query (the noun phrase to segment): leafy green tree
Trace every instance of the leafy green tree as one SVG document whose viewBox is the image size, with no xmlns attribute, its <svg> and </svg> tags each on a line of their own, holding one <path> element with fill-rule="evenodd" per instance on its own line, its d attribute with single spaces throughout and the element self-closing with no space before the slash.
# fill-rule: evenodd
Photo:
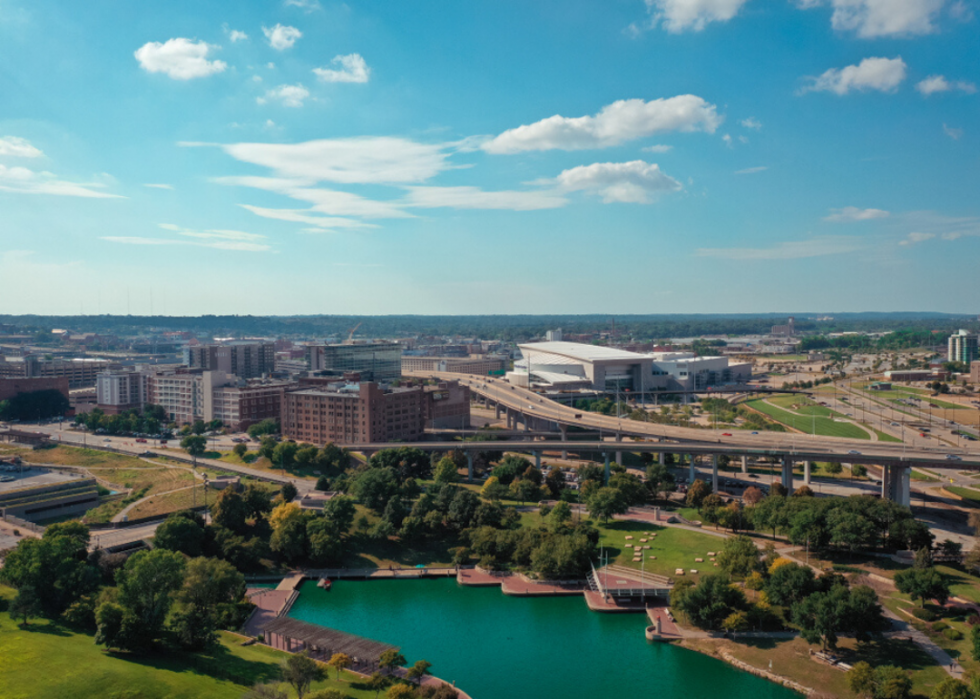
<svg viewBox="0 0 980 699">
<path fill-rule="evenodd" d="M 510 493 L 514 499 L 519 500 L 522 505 L 528 501 L 537 501 L 541 496 L 541 487 L 524 478 L 513 481 L 509 489 Z"/>
<path fill-rule="evenodd" d="M 740 589 L 731 585 L 728 577 L 722 574 L 704 575 L 696 585 L 686 588 L 679 596 L 677 607 L 686 613 L 693 624 L 702 629 L 713 630 L 719 629 L 723 620 L 734 612 L 743 610 L 748 606 L 744 594 Z M 670 603 L 675 606 L 673 594 Z"/>
<path fill-rule="evenodd" d="M 632 506 L 641 504 L 646 501 L 649 492 L 641 480 L 635 475 L 626 473 L 611 475 L 609 486 L 619 489 L 628 505 Z"/>
<path fill-rule="evenodd" d="M 549 471 L 545 479 L 545 485 L 548 489 L 552 498 L 556 499 L 560 497 L 562 490 L 566 487 L 564 475 L 558 466 L 553 466 Z"/>
<path fill-rule="evenodd" d="M 271 458 L 272 465 L 277 468 L 287 469 L 293 466 L 298 448 L 296 443 L 288 441 L 284 441 L 276 445 Z"/>
<path fill-rule="evenodd" d="M 191 432 L 195 435 L 201 435 L 207 430 L 207 426 L 204 421 L 199 419 L 200 420 L 195 420 L 191 427 Z"/>
<path fill-rule="evenodd" d="M 281 673 L 283 681 L 292 686 L 296 691 L 298 699 L 303 699 L 313 682 L 323 680 L 324 672 L 318 663 L 310 658 L 307 653 L 304 651 L 299 653 L 290 655 L 281 662 Z"/>
<path fill-rule="evenodd" d="M 367 684 L 368 689 L 375 691 L 375 695 L 376 699 L 380 694 L 380 692 L 387 688 L 390 683 L 390 680 L 379 672 L 374 672 L 368 679 L 366 684 Z"/>
<path fill-rule="evenodd" d="M 356 513 L 355 503 L 350 497 L 342 496 L 336 496 L 327 501 L 324 506 L 323 513 L 324 517 L 330 521 L 339 533 L 346 533 L 352 526 Z"/>
<path fill-rule="evenodd" d="M 875 688 L 875 672 L 871 665 L 865 661 L 857 661 L 847 673 L 847 679 L 848 685 L 852 692 L 863 697 L 873 697 Z"/>
<path fill-rule="evenodd" d="M 197 650 L 213 646 L 217 641 L 217 630 L 223 626 L 231 626 L 237 614 L 236 604 L 242 600 L 245 592 L 245 581 L 243 575 L 227 562 L 212 558 L 197 557 L 188 562 L 182 586 L 177 592 L 171 625 L 182 645 L 188 648 Z"/>
<path fill-rule="evenodd" d="M 407 665 L 407 659 L 395 649 L 387 649 L 381 653 L 378 663 L 379 668 L 389 674 L 395 669 Z"/>
<path fill-rule="evenodd" d="M 768 599 L 771 603 L 785 607 L 790 607 L 808 596 L 815 591 L 815 581 L 813 572 L 810 568 L 791 562 L 775 569 L 765 583 L 765 589 Z"/>
<path fill-rule="evenodd" d="M 346 551 L 345 542 L 336 526 L 327 517 L 313 517 L 308 522 L 306 526 L 310 559 L 315 565 L 324 566 L 334 563 L 339 563 Z"/>
<path fill-rule="evenodd" d="M 366 506 L 378 513 L 382 513 L 389 500 L 399 493 L 399 483 L 396 472 L 392 467 L 368 468 L 353 479 L 350 489 L 354 496 Z"/>
<path fill-rule="evenodd" d="M 851 473 L 853 477 L 858 478 L 863 478 L 867 476 L 867 467 L 862 464 L 853 464 L 851 467 Z"/>
<path fill-rule="evenodd" d="M 327 663 L 327 666 L 335 669 L 338 682 L 342 671 L 345 670 L 353 665 L 353 660 L 347 654 L 338 652 L 333 654 Z"/>
<path fill-rule="evenodd" d="M 422 680 L 432 666 L 432 664 L 425 660 L 418 660 L 407 670 L 406 675 L 407 679 L 411 680 L 415 679 L 420 687 Z"/>
<path fill-rule="evenodd" d="M 823 465 L 823 470 L 829 475 L 833 476 L 837 476 L 841 474 L 843 470 L 842 464 L 838 462 L 828 462 Z"/>
<path fill-rule="evenodd" d="M 646 485 L 654 499 L 661 495 L 665 500 L 670 493 L 677 489 L 675 479 L 666 464 L 655 463 L 650 465 L 646 469 Z"/>
<path fill-rule="evenodd" d="M 316 461 L 319 451 L 315 446 L 309 445 L 300 445 L 295 454 L 295 462 L 298 467 L 303 468 L 313 465 Z"/>
<path fill-rule="evenodd" d="M 966 683 L 951 677 L 945 677 L 933 690 L 930 695 L 930 699 L 975 699 L 973 693 L 970 688 Z"/>
<path fill-rule="evenodd" d="M 570 505 L 566 502 L 559 500 L 552 509 L 547 518 L 549 527 L 552 532 L 558 532 L 563 531 L 572 518 L 572 513 Z"/>
<path fill-rule="evenodd" d="M 243 460 L 248 451 L 247 445 L 243 443 L 239 443 L 234 446 L 232 450 L 235 455 L 241 460 Z"/>
<path fill-rule="evenodd" d="M 722 621 L 721 626 L 722 630 L 733 633 L 746 630 L 749 626 L 749 621 L 746 612 L 742 611 L 736 611 L 731 614 Z"/>
<path fill-rule="evenodd" d="M 255 439 L 263 435 L 269 435 L 277 433 L 279 429 L 277 420 L 272 418 L 268 418 L 252 425 L 248 428 L 247 432 L 250 437 Z"/>
<path fill-rule="evenodd" d="M 847 629 L 849 606 L 849 591 L 845 585 L 839 585 L 826 592 L 815 592 L 792 606 L 792 622 L 799 627 L 803 638 L 809 643 L 814 644 L 820 642 L 825 649 L 835 649 L 839 633 Z"/>
<path fill-rule="evenodd" d="M 508 489 L 496 476 L 492 476 L 485 481 L 481 489 L 481 496 L 492 501 L 500 500 L 508 494 Z"/>
<path fill-rule="evenodd" d="M 436 466 L 434 476 L 435 481 L 439 483 L 454 483 L 459 480 L 459 476 L 455 462 L 450 457 L 443 457 Z"/>
<path fill-rule="evenodd" d="M 31 618 L 37 616 L 41 613 L 42 609 L 40 601 L 34 588 L 30 585 L 23 585 L 18 590 L 16 595 L 9 605 L 8 611 L 12 619 L 20 619 L 22 627 L 28 625 Z"/>
<path fill-rule="evenodd" d="M 922 605 L 928 599 L 935 599 L 941 604 L 945 604 L 950 594 L 948 579 L 934 568 L 921 569 L 914 568 L 902 571 L 895 575 L 894 582 L 900 591 L 909 595 L 914 600 L 919 600 Z"/>
<path fill-rule="evenodd" d="M 227 529 L 236 534 L 243 534 L 248 531 L 247 519 L 250 515 L 249 507 L 241 495 L 232 488 L 224 488 L 220 493 L 211 507 L 212 522 L 216 525 Z"/>
<path fill-rule="evenodd" d="M 711 486 L 707 483 L 700 479 L 695 479 L 693 483 L 689 487 L 686 498 L 686 503 L 689 507 L 693 507 L 700 510 L 705 498 L 712 493 Z"/>
<path fill-rule="evenodd" d="M 518 456 L 510 454 L 502 459 L 493 470 L 492 475 L 496 477 L 501 484 L 505 485 L 509 485 L 530 467 L 532 466 L 528 460 Z"/>
<path fill-rule="evenodd" d="M 598 489 L 587 501 L 586 503 L 590 516 L 602 520 L 605 524 L 616 514 L 622 514 L 628 511 L 628 505 L 618 489 L 610 487 L 604 487 Z"/>
<path fill-rule="evenodd" d="M 197 435 L 190 435 L 182 438 L 180 445 L 190 455 L 195 459 L 204 455 L 207 447 L 207 438 Z"/>
<path fill-rule="evenodd" d="M 288 482 L 283 484 L 280 490 L 280 497 L 283 502 L 288 503 L 294 501 L 298 494 L 296 486 Z"/>
<path fill-rule="evenodd" d="M 258 451 L 259 456 L 267 459 L 270 463 L 274 463 L 275 456 L 275 452 L 278 442 L 271 436 L 266 436 L 262 438 Z"/>
<path fill-rule="evenodd" d="M 970 635 L 971 645 L 971 656 L 975 661 L 980 661 L 980 625 L 974 625 L 971 629 Z"/>
<path fill-rule="evenodd" d="M 718 556 L 718 561 L 720 569 L 731 577 L 737 579 L 744 579 L 759 566 L 760 553 L 753 540 L 745 535 L 726 539 Z"/>
<path fill-rule="evenodd" d="M 177 512 L 169 515 L 165 521 L 158 526 L 153 539 L 155 547 L 172 551 L 178 551 L 190 557 L 201 556 L 205 537 L 205 530 L 194 513 Z"/>
<path fill-rule="evenodd" d="M 289 699 L 288 692 L 284 691 L 281 684 L 277 683 L 260 683 L 255 685 L 247 692 L 243 695 L 242 699 Z"/>
<path fill-rule="evenodd" d="M 269 543 L 270 549 L 288 563 L 292 564 L 297 562 L 306 556 L 308 552 L 309 542 L 307 530 L 307 522 L 305 517 L 292 517 L 282 522 L 279 526 L 275 527 Z"/>
</svg>

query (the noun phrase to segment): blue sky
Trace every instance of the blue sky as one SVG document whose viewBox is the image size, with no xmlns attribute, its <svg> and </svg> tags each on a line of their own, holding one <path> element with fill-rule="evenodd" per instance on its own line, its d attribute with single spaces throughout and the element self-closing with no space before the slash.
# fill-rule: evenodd
<svg viewBox="0 0 980 699">
<path fill-rule="evenodd" d="M 347 3 L 307 0 L 157 2 L 0 0 L 0 270 L 5 313 L 422 313 L 621 313 L 918 310 L 976 312 L 980 252 L 980 57 L 976 0 L 646 0 Z"/>
</svg>

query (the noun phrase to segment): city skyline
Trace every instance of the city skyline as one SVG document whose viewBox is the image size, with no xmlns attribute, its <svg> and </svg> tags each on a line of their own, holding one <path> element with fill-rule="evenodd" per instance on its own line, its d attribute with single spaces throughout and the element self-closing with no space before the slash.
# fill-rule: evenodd
<svg viewBox="0 0 980 699">
<path fill-rule="evenodd" d="M 746 313 L 793 309 L 971 312 L 980 221 L 976 200 L 978 84 L 975 3 L 958 0 L 796 0 L 654 0 L 607 3 L 431 4 L 378 8 L 327 2 L 169 3 L 166 9 L 93 2 L 81 13 L 69 2 L 0 1 L 0 208 L 0 271 L 21 293 L 6 295 L 5 313 L 221 314 Z"/>
</svg>

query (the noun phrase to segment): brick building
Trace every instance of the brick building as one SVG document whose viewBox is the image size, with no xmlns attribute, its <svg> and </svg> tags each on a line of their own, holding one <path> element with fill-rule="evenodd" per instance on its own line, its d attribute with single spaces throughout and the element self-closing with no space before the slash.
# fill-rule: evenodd
<svg viewBox="0 0 980 699">
<path fill-rule="evenodd" d="M 21 357 L 0 357 L 0 378 L 68 378 L 70 389 L 85 388 L 95 386 L 97 375 L 107 370 L 118 369 L 120 365 L 104 359 L 86 358 L 67 359 L 63 358 L 45 359 L 32 355 L 28 355 Z"/>
<path fill-rule="evenodd" d="M 70 399 L 69 388 L 69 379 L 65 377 L 56 377 L 48 378 L 32 377 L 30 378 L 0 378 L 0 401 L 8 400 L 19 394 L 45 390 L 56 390 L 62 393 L 66 399 Z"/>
<path fill-rule="evenodd" d="M 189 368 L 223 372 L 244 379 L 257 378 L 275 371 L 275 342 L 232 341 L 227 343 L 190 346 L 184 350 L 184 362 Z"/>
</svg>

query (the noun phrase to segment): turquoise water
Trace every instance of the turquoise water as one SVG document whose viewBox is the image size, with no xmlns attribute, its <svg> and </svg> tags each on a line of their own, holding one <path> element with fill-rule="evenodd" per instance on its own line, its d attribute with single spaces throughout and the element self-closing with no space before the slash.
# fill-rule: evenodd
<svg viewBox="0 0 980 699">
<path fill-rule="evenodd" d="M 614 699 L 647 696 L 659 699 L 690 699 L 714 697 L 729 699 L 786 699 L 800 696 L 765 680 L 734 669 L 722 661 L 667 644 L 646 642 L 644 635 L 646 616 L 637 614 L 600 614 L 589 611 L 581 597 L 555 598 L 514 598 L 503 595 L 498 588 L 465 588 L 450 578 L 429 580 L 338 581 L 329 592 L 306 582 L 289 616 L 399 646 L 410 663 L 424 658 L 433 664 L 432 673 L 466 691 L 474 699 Z"/>
</svg>

